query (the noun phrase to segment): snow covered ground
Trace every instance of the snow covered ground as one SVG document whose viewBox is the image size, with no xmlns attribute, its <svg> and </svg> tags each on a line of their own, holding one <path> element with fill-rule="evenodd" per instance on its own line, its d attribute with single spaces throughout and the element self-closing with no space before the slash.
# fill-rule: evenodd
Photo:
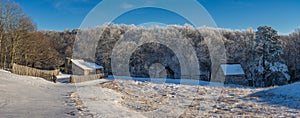
<svg viewBox="0 0 300 118">
<path fill-rule="evenodd" d="M 88 108 L 91 104 L 93 107 L 92 111 L 96 112 L 100 109 L 93 109 L 97 106 L 101 106 L 101 103 L 109 101 L 115 106 L 119 108 L 126 108 L 126 111 L 130 110 L 136 112 L 146 117 L 203 117 L 220 116 L 231 117 L 235 116 L 276 117 L 300 117 L 300 109 L 294 106 L 299 106 L 299 99 L 283 99 L 287 97 L 283 95 L 276 97 L 276 99 L 281 99 L 281 102 L 294 102 L 294 105 L 290 106 L 286 106 L 276 103 L 271 103 L 265 99 L 265 96 L 257 96 L 256 93 L 260 93 L 262 91 L 271 91 L 272 88 L 260 89 L 256 89 L 236 87 L 224 87 L 202 86 L 179 85 L 173 84 L 155 84 L 147 82 L 142 82 L 130 80 L 115 80 L 98 84 L 94 89 L 91 88 L 80 91 L 80 95 L 84 100 Z M 93 90 L 93 95 L 85 98 L 90 90 Z M 118 114 L 108 114 L 108 117 L 118 117 Z M 101 89 L 95 89 L 97 87 Z M 116 112 L 119 113 L 123 112 Z"/>
<path fill-rule="evenodd" d="M 68 92 L 73 90 L 71 89 L 76 87 L 69 87 L 59 83 L 57 84 L 50 82 L 40 78 L 23 76 L 16 75 L 2 70 L 0 70 L 0 118 L 40 118 L 44 117 L 61 118 L 76 117 L 77 111 L 74 105 L 67 102 L 68 98 Z M 74 115 L 70 114 L 74 113 Z"/>
<path fill-rule="evenodd" d="M 60 76 L 59 83 L 55 83 L 49 82 L 40 78 L 29 77 L 16 75 L 0 70 L 0 117 L 110 117 L 131 117 L 135 118 L 152 117 L 203 117 L 222 116 L 229 117 L 238 116 L 261 117 L 300 117 L 300 95 L 299 91 L 300 83 L 280 87 L 262 88 L 253 88 L 231 85 L 225 85 L 193 80 L 184 82 L 187 83 L 192 82 L 192 85 L 188 84 L 181 85 L 179 80 L 166 80 L 167 84 L 162 84 L 162 80 L 154 79 L 149 82 L 142 78 L 135 78 L 135 80 L 121 78 L 116 80 L 112 78 L 91 81 L 75 84 L 70 84 L 66 83 L 68 75 Z M 198 82 L 198 85 L 194 84 Z"/>
</svg>

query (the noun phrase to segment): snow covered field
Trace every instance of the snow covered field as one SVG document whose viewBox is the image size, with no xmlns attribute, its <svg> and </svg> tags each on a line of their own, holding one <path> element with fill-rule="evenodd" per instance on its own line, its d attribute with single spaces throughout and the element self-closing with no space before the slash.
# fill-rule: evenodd
<svg viewBox="0 0 300 118">
<path fill-rule="evenodd" d="M 0 70 L 0 117 L 78 117 L 134 117 L 138 118 L 147 117 L 205 117 L 220 116 L 231 117 L 238 116 L 261 117 L 300 117 L 300 83 L 291 84 L 286 86 L 269 88 L 260 88 L 256 89 L 230 85 L 225 87 L 209 86 L 212 84 L 200 82 L 198 86 L 192 85 L 182 85 L 169 83 L 163 84 L 120 79 L 118 80 L 107 79 L 91 81 L 77 84 L 59 83 L 55 84 L 39 78 L 15 75 L 5 71 Z M 60 77 L 63 83 L 68 76 L 65 75 Z"/>
<path fill-rule="evenodd" d="M 117 99 L 115 95 L 108 95 L 112 99 L 107 101 L 115 101 L 116 106 L 125 107 L 137 112 L 147 117 L 200 117 L 223 116 L 229 117 L 238 116 L 272 117 L 291 117 L 296 116 L 300 117 L 299 104 L 300 106 L 299 98 L 291 98 L 287 96 L 294 96 L 292 95 L 280 95 L 274 94 L 272 97 L 268 92 L 273 90 L 272 88 L 268 89 L 233 88 L 227 87 L 196 86 L 169 84 L 157 84 L 123 80 L 107 81 L 96 86 L 103 89 L 107 89 L 107 94 L 113 93 L 118 95 Z M 94 96 L 94 100 L 105 102 L 103 98 Z M 262 91 L 266 91 L 264 96 L 256 95 Z M 93 101 L 91 104 L 95 105 L 97 102 Z M 296 83 L 295 86 L 290 87 L 299 87 Z M 88 104 L 91 101 L 86 100 Z M 274 101 L 267 101 L 271 99 Z"/>
</svg>

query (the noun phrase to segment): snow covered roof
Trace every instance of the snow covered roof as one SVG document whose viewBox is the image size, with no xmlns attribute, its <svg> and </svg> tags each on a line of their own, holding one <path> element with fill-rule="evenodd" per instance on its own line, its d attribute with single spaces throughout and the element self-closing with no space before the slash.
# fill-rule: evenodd
<svg viewBox="0 0 300 118">
<path fill-rule="evenodd" d="M 83 60 L 77 59 L 71 59 L 72 63 L 83 69 L 87 70 L 102 69 L 103 69 L 103 66 L 98 65 L 95 63 L 87 62 Z"/>
<path fill-rule="evenodd" d="M 221 68 L 223 72 L 224 75 L 244 75 L 245 74 L 243 69 L 240 64 L 221 64 Z"/>
</svg>

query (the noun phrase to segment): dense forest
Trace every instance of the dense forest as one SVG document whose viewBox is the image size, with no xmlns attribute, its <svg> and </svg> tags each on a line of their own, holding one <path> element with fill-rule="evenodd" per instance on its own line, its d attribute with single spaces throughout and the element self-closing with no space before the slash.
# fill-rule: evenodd
<svg viewBox="0 0 300 118">
<path fill-rule="evenodd" d="M 13 2 L 8 1 L 0 3 L 0 8 L 0 67 L 3 69 L 10 69 L 14 63 L 40 69 L 57 69 L 64 65 L 64 59 L 67 57 L 79 58 L 80 57 L 90 57 L 88 55 L 94 55 L 95 58 L 85 58 L 86 60 L 93 61 L 104 66 L 107 73 L 111 74 L 111 54 L 114 47 L 118 40 L 129 31 L 133 32 L 137 35 L 141 32 L 145 32 L 161 30 L 171 35 L 174 29 L 184 37 L 191 40 L 191 43 L 196 52 L 201 69 L 200 72 L 207 76 L 202 79 L 210 79 L 209 74 L 214 69 L 210 59 L 215 58 L 210 56 L 209 51 L 206 40 L 220 38 L 224 43 L 226 51 L 226 63 L 241 63 L 246 73 L 247 78 L 254 78 L 259 77 L 254 73 L 259 73 L 259 70 L 254 70 L 260 67 L 258 58 L 262 55 L 263 59 L 269 62 L 277 61 L 281 64 L 286 64 L 288 68 L 288 73 L 290 76 L 289 82 L 294 82 L 300 80 L 300 47 L 300 29 L 297 29 L 292 33 L 288 35 L 278 35 L 277 32 L 270 27 L 261 27 L 256 30 L 249 29 L 244 31 L 234 31 L 229 29 L 203 28 L 194 28 L 190 26 L 168 26 L 165 28 L 148 29 L 131 25 L 114 25 L 104 26 L 83 30 L 77 29 L 71 30 L 66 30 L 62 32 L 54 31 L 38 31 L 32 20 L 22 10 L 19 5 Z M 141 47 L 131 55 L 130 66 L 131 74 L 134 76 L 148 77 L 148 67 L 153 63 L 161 63 L 165 66 L 168 66 L 180 74 L 179 63 L 174 52 L 165 46 L 155 43 L 151 43 Z M 96 40 L 99 44 L 90 45 L 88 40 Z M 85 48 L 85 51 L 93 54 L 88 54 L 84 52 L 78 52 L 79 48 Z M 94 48 L 97 49 L 96 52 L 87 51 Z M 213 35 L 215 32 L 219 32 L 220 36 Z M 272 43 L 269 47 L 266 45 L 268 41 Z M 267 56 L 268 53 L 277 55 Z M 274 76 L 268 75 L 260 74 L 264 76 Z M 74 49 L 77 53 L 73 54 Z M 271 72 L 272 68 L 267 71 Z M 260 45 L 264 48 L 260 49 Z M 215 47 L 216 51 L 219 49 Z M 265 85 L 270 86 L 271 84 Z"/>
<path fill-rule="evenodd" d="M 292 34 L 279 36 L 276 30 L 270 27 L 266 26 L 259 27 L 256 32 L 251 29 L 243 31 L 234 31 L 227 29 L 208 28 L 204 27 L 195 29 L 191 26 L 171 26 L 151 28 L 138 27 L 133 25 L 111 25 L 109 26 L 102 26 L 82 31 L 78 29 L 79 36 L 74 47 L 75 54 L 73 54 L 74 58 L 87 57 L 91 57 L 88 55 L 93 55 L 92 58 L 86 58 L 86 60 L 94 61 L 104 66 L 107 73 L 112 73 L 111 66 L 111 59 L 113 48 L 120 39 L 124 39 L 124 37 L 129 37 L 131 42 L 138 43 L 135 39 L 138 38 L 145 38 L 149 40 L 156 35 L 159 37 L 165 37 L 172 36 L 176 32 L 175 34 L 180 34 L 184 38 L 190 39 L 192 45 L 196 53 L 198 59 L 201 75 L 204 75 L 204 80 L 211 79 L 210 73 L 222 63 L 240 63 L 245 71 L 247 78 L 275 78 L 279 77 L 286 78 L 286 81 L 294 82 L 299 80 L 299 76 L 297 74 L 300 68 L 297 65 L 297 56 L 299 55 L 298 44 L 300 36 L 299 30 L 295 30 Z M 131 76 L 144 77 L 149 77 L 149 67 L 154 63 L 161 63 L 166 67 L 170 67 L 175 73 L 180 74 L 180 70 L 178 58 L 176 56 L 168 47 L 157 43 L 149 43 L 139 47 L 130 57 L 129 68 L 131 71 Z M 210 43 L 214 43 L 215 39 L 223 40 L 226 52 L 226 60 L 217 60 L 223 58 L 215 57 L 211 57 L 210 53 L 217 53 L 213 56 L 225 55 L 220 53 L 221 46 L 215 45 L 209 49 Z M 279 80 L 274 80 L 276 85 L 280 85 L 286 82 Z M 98 45 L 91 45 L 92 40 L 98 41 Z M 273 84 L 265 82 L 266 85 L 256 85 L 259 86 L 269 86 Z M 212 63 L 213 59 L 220 61 L 214 65 Z M 152 33 L 150 32 L 164 32 L 162 33 Z M 97 49 L 95 53 L 93 47 Z M 277 72 L 280 72 L 279 76 Z"/>
</svg>

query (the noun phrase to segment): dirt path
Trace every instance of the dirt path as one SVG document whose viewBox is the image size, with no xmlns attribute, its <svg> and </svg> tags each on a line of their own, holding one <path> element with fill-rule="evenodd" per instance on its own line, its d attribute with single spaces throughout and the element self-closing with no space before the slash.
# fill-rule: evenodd
<svg viewBox="0 0 300 118">
<path fill-rule="evenodd" d="M 59 83 L 57 84 L 52 83 L 39 78 L 27 77 L 15 75 L 4 71 L 0 71 L 0 117 L 3 118 L 16 118 L 20 117 L 25 118 L 33 118 L 53 117 L 57 118 L 76 117 L 76 110 L 74 106 L 68 102 L 68 92 L 73 91 L 73 87 L 69 85 L 67 86 Z"/>
</svg>

